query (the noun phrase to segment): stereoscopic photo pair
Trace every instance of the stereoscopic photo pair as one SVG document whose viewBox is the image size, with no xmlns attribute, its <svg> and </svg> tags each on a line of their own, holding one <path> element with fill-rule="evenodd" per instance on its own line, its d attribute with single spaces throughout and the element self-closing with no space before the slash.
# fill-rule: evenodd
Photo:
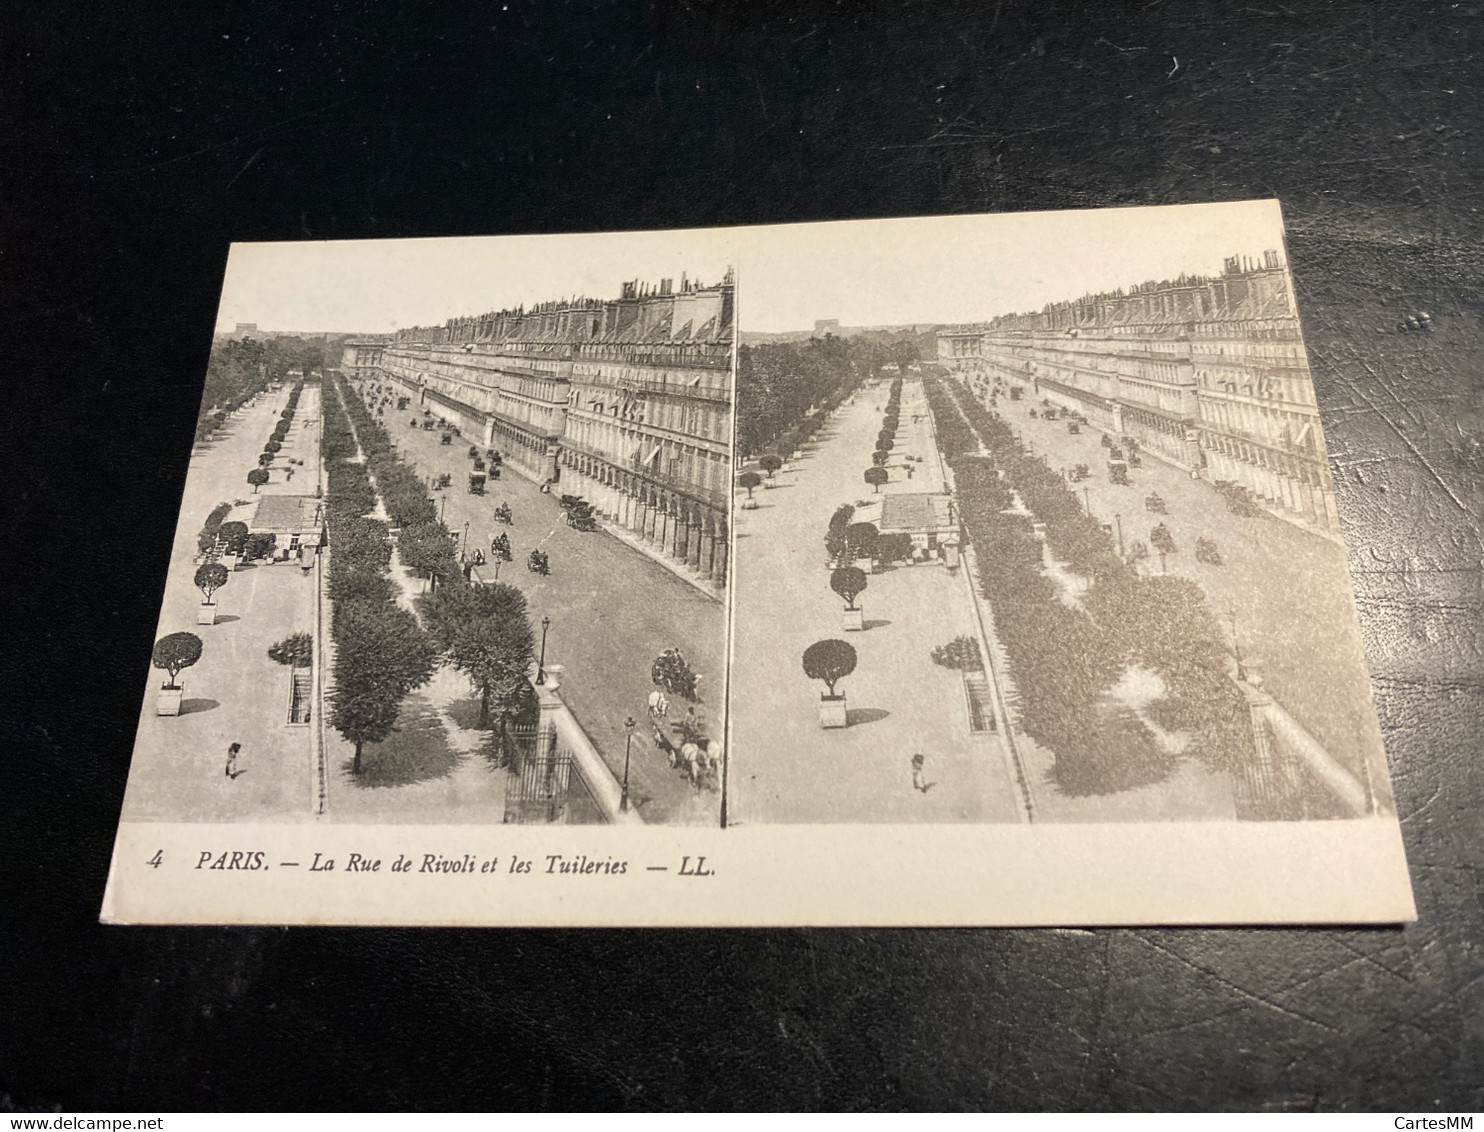
<svg viewBox="0 0 1484 1132">
<path fill-rule="evenodd" d="M 567 236 L 237 245 L 231 251 L 104 914 L 123 921 L 530 923 L 1046 923 L 1402 920 L 1413 911 L 1277 202 Z M 473 876 L 436 888 L 418 877 L 422 858 L 462 859 Z M 260 868 L 215 869 L 215 845 L 261 853 Z"/>
</svg>

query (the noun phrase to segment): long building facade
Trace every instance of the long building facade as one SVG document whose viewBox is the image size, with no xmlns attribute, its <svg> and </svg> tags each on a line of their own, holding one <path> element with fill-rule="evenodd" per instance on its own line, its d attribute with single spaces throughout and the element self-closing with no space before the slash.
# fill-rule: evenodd
<svg viewBox="0 0 1484 1132">
<path fill-rule="evenodd" d="M 1325 532 L 1338 531 L 1338 520 L 1315 399 L 1286 266 L 1279 252 L 1269 249 L 1259 261 L 1236 255 L 1227 259 L 1221 276 L 1185 276 L 1048 305 L 1038 312 L 1002 316 L 984 324 L 944 328 L 938 335 L 938 360 L 983 395 L 995 388 L 1017 385 L 1054 404 L 1080 413 L 1109 434 L 1133 437 L 1141 447 L 1208 480 L 1240 483 L 1272 508 Z"/>
<path fill-rule="evenodd" d="M 378 376 L 380 369 L 385 340 L 381 335 L 368 337 L 348 339 L 342 343 L 340 368 L 345 375 L 357 380 Z"/>
<path fill-rule="evenodd" d="M 678 288 L 668 278 L 651 287 L 636 281 L 623 284 L 618 299 L 568 299 L 402 330 L 383 343 L 347 343 L 343 368 L 365 375 L 358 361 L 376 349 L 375 375 L 410 390 L 424 406 L 457 423 L 466 437 L 477 437 L 534 478 L 553 484 L 553 490 L 585 497 L 606 521 L 619 525 L 676 565 L 715 585 L 724 585 L 728 570 L 728 518 L 733 395 L 734 283 L 730 271 L 721 283 L 705 286 L 682 277 Z"/>
</svg>

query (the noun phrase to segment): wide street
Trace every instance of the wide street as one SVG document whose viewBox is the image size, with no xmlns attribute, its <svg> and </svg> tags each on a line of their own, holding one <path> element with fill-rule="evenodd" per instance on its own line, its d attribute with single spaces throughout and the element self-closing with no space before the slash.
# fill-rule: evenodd
<svg viewBox="0 0 1484 1132">
<path fill-rule="evenodd" d="M 1044 421 L 1039 401 L 1012 401 L 1001 395 L 995 410 L 1054 468 L 1066 470 L 1084 462 L 1092 477 L 1077 486 L 1100 521 L 1121 529 L 1126 549 L 1137 539 L 1149 545 L 1151 527 L 1163 521 L 1179 551 L 1165 558 L 1164 568 L 1200 584 L 1229 641 L 1234 616 L 1236 639 L 1244 661 L 1261 663 L 1267 690 L 1340 761 L 1360 777 L 1362 759 L 1369 759 L 1376 782 L 1386 782 L 1384 755 L 1374 713 L 1343 546 L 1270 515 L 1247 519 L 1230 513 L 1214 487 L 1146 452 L 1141 467 L 1130 469 L 1131 487 L 1112 484 L 1107 473 L 1107 452 L 1096 429 L 1084 425 L 1080 435 L 1071 435 L 1064 420 Z M 1194 554 L 1198 537 L 1216 542 L 1222 565 L 1199 563 Z M 1153 492 L 1164 498 L 1167 514 L 1147 511 L 1144 499 Z M 1162 567 L 1151 546 L 1151 557 L 1141 565 L 1156 574 Z"/>
<path fill-rule="evenodd" d="M 733 822 L 1016 822 L 1016 800 L 997 736 L 971 735 L 960 675 L 931 661 L 931 649 L 976 630 L 962 579 L 938 565 L 898 566 L 871 575 L 861 603 L 866 627 L 861 633 L 841 630 L 842 601 L 830 588 L 823 541 L 832 512 L 843 503 L 874 505 L 872 489 L 863 482 L 888 392 L 886 383 L 862 391 L 840 408 L 791 470 L 778 473 L 773 489 L 756 488 L 757 510 L 735 510 L 735 645 L 731 683 L 732 757 L 728 814 Z M 906 383 L 891 477 L 883 492 L 941 492 L 942 485 L 919 383 Z M 800 657 L 809 644 L 831 638 L 848 640 L 858 654 L 857 669 L 838 684 L 849 700 L 849 726 L 824 730 L 817 716 L 823 685 L 804 674 Z M 925 754 L 926 793 L 913 788 L 910 758 Z M 903 471 L 903 454 L 924 457 L 909 481 Z"/>
<path fill-rule="evenodd" d="M 568 527 L 556 494 L 542 494 L 535 483 L 509 466 L 481 497 L 467 493 L 470 438 L 456 438 L 451 446 L 440 445 L 440 430 L 411 429 L 412 408 L 400 413 L 389 407 L 381 419 L 402 456 L 426 479 L 449 473 L 453 486 L 431 494 L 440 501 L 446 526 L 462 541 L 468 523 L 468 550 L 483 549 L 488 558 L 491 536 L 508 533 L 515 559 L 499 568 L 499 581 L 517 585 L 526 594 L 540 649 L 541 617 L 551 618 L 545 653 L 547 662 L 563 666 L 560 694 L 619 781 L 624 772 L 626 717 L 636 720 L 629 774 L 631 803 L 649 824 L 716 824 L 720 795 L 695 789 L 654 745 L 645 715 L 652 661 L 665 649 L 678 646 L 696 672 L 703 674 L 701 711 L 717 744 L 722 727 L 726 617 L 725 607 L 643 554 L 603 532 L 581 532 Z M 527 570 L 526 557 L 534 547 L 548 552 L 552 572 L 545 577 Z M 509 528 L 495 524 L 492 511 L 502 502 L 510 504 L 515 520 Z M 497 575 L 492 561 L 478 571 L 478 578 L 490 582 Z M 672 696 L 671 719 L 684 714 L 687 703 Z M 434 678 L 460 679 L 457 672 Z"/>
<path fill-rule="evenodd" d="M 141 713 L 123 813 L 124 820 L 221 822 L 307 819 L 312 813 L 309 728 L 287 723 L 290 670 L 267 657 L 267 648 L 293 632 L 312 630 L 314 581 L 294 564 L 247 564 L 234 571 L 215 597 L 219 610 L 214 626 L 195 624 L 201 597 L 193 582 L 197 537 L 210 510 L 222 501 L 238 503 L 227 520 L 249 520 L 262 497 L 313 492 L 317 452 L 318 390 L 310 384 L 302 392 L 295 419 L 270 482 L 256 496 L 245 481 L 288 398 L 288 388 L 262 395 L 192 453 L 167 577 L 156 639 L 179 630 L 194 633 L 204 642 L 201 660 L 182 674 L 185 695 L 180 717 L 159 717 L 155 710 L 157 692 L 167 676 L 151 667 Z M 226 749 L 234 741 L 242 744 L 236 779 L 225 775 Z M 305 461 L 293 482 L 285 483 L 282 468 L 290 458 Z"/>
</svg>

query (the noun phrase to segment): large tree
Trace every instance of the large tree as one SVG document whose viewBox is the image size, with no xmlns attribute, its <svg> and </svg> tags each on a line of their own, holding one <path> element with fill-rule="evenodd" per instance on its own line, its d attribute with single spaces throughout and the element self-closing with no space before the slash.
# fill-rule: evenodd
<svg viewBox="0 0 1484 1132">
<path fill-rule="evenodd" d="M 528 700 L 529 672 L 533 660 L 535 644 L 524 595 L 516 586 L 499 583 L 482 586 L 446 586 L 431 604 L 433 632 L 450 662 L 468 677 L 480 696 L 480 727 L 489 727 L 492 705 L 503 723 Z"/>
<path fill-rule="evenodd" d="M 454 550 L 453 536 L 442 523 L 434 521 L 416 523 L 402 528 L 397 540 L 398 553 L 402 563 L 422 577 L 431 579 L 435 590 L 439 583 L 458 574 L 458 565 Z"/>
<path fill-rule="evenodd" d="M 405 695 L 430 679 L 437 659 L 437 647 L 412 614 L 391 603 L 373 600 L 356 600 L 343 603 L 335 611 L 336 657 L 334 669 L 335 688 L 330 695 L 333 725 L 355 748 L 352 772 L 360 773 L 363 743 L 380 743 L 390 735 Z"/>
<path fill-rule="evenodd" d="M 853 559 L 863 557 L 875 559 L 878 553 L 879 530 L 875 525 L 868 522 L 850 523 L 845 532 L 849 557 Z"/>
<path fill-rule="evenodd" d="M 852 505 L 846 504 L 837 508 L 831 517 L 825 539 L 826 552 L 829 559 L 842 563 L 848 550 L 848 542 L 846 531 L 850 524 L 855 509 Z"/>
<path fill-rule="evenodd" d="M 226 553 L 236 555 L 242 553 L 249 534 L 249 529 L 246 523 L 239 521 L 228 521 L 219 527 L 217 533 L 222 542 Z"/>
</svg>

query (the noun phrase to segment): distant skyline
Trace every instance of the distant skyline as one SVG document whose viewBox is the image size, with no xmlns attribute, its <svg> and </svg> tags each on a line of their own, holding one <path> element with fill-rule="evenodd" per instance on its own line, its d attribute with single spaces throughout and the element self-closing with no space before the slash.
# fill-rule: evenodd
<svg viewBox="0 0 1484 1132">
<path fill-rule="evenodd" d="M 622 282 L 635 279 L 652 284 L 672 276 L 678 289 L 683 273 L 706 284 L 717 284 L 733 261 L 733 237 L 725 230 L 674 231 L 564 235 L 255 243 L 234 244 L 230 251 L 216 323 L 217 333 L 230 333 L 238 322 L 254 323 L 267 332 L 387 333 L 409 326 L 442 324 L 445 320 L 569 297 L 618 298 Z"/>
<path fill-rule="evenodd" d="M 624 281 L 689 277 L 711 285 L 736 266 L 739 329 L 766 333 L 811 330 L 816 320 L 838 319 L 844 327 L 976 322 L 1085 295 L 1184 274 L 1216 275 L 1231 254 L 1259 258 L 1265 249 L 1284 247 L 1279 204 L 1269 200 L 1214 204 L 895 219 L 631 233 L 239 244 L 231 248 L 217 322 L 217 332 L 231 332 L 239 321 L 280 332 L 378 333 L 567 297 L 616 298 Z"/>
<path fill-rule="evenodd" d="M 842 326 L 975 322 L 1097 292 L 1185 274 L 1217 275 L 1227 255 L 1259 257 L 1264 249 L 1284 247 L 1278 201 L 1253 201 L 1219 204 L 833 222 L 739 229 L 739 325 L 745 333 L 809 330 L 818 319 L 838 319 Z"/>
</svg>

